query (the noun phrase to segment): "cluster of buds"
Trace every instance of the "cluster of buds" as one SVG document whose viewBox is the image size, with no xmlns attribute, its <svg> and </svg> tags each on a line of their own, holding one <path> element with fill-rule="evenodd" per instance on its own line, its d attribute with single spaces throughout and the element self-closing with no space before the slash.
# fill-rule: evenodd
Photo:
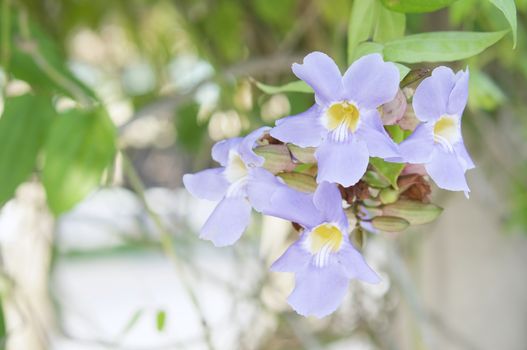
<svg viewBox="0 0 527 350">
<path fill-rule="evenodd" d="M 214 145 L 211 157 L 222 166 L 183 176 L 184 185 L 194 196 L 219 202 L 199 233 L 202 238 L 210 240 L 217 246 L 231 245 L 239 239 L 248 225 L 252 208 L 261 213 L 290 220 L 300 236 L 270 268 L 274 271 L 295 273 L 295 288 L 287 300 L 298 314 L 324 317 L 337 309 L 346 293 L 350 278 L 375 283 L 381 279 L 367 264 L 360 252 L 368 233 L 400 232 L 412 225 L 429 223 L 438 217 L 442 209 L 430 202 L 431 180 L 440 188 L 469 193 L 464 172 L 475 167 L 464 146 L 461 131 L 461 117 L 468 99 L 468 71 L 453 72 L 447 67 L 438 67 L 416 87 L 415 93 L 401 90 L 398 69 L 394 63 L 384 62 L 379 54 L 367 55 L 354 62 L 343 75 L 331 58 L 319 51 L 306 55 L 303 64 L 293 64 L 294 74 L 312 87 L 315 93 L 315 104 L 305 112 L 278 120 L 275 127 L 262 127 L 245 136 L 221 141 Z"/>
</svg>

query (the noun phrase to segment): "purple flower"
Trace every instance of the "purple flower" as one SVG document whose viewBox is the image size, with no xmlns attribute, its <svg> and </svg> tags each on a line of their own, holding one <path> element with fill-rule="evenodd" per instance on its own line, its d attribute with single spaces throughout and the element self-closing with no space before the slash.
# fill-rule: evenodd
<svg viewBox="0 0 527 350">
<path fill-rule="evenodd" d="M 397 146 L 390 138 L 384 129 L 377 108 L 393 99 L 398 92 L 399 74 L 395 64 L 384 62 L 379 54 L 367 55 L 354 62 L 342 76 L 335 62 L 328 56 L 320 52 L 312 52 L 305 57 L 303 64 L 293 64 L 292 69 L 295 75 L 311 86 L 315 92 L 315 104 L 305 112 L 279 120 L 270 132 L 272 136 L 284 142 L 289 142 L 302 147 L 318 147 L 315 155 L 318 162 L 318 174 L 317 179 L 319 183 L 325 181 L 338 183 L 346 187 L 355 184 L 365 173 L 370 157 L 392 158 L 399 155 Z"/>
<path fill-rule="evenodd" d="M 253 150 L 257 140 L 270 128 L 264 127 L 254 131 L 243 138 L 239 137 L 221 141 L 215 144 L 212 149 L 212 158 L 223 166 L 222 167 L 207 169 L 194 174 L 187 174 L 183 176 L 183 182 L 187 190 L 196 197 L 216 201 L 220 201 L 200 231 L 200 238 L 211 240 L 217 246 L 231 245 L 238 240 L 250 222 L 251 206 L 260 212 L 266 207 L 274 186 L 281 184 L 276 177 L 261 167 L 264 162 L 264 158 L 255 154 Z M 256 189 L 249 195 L 248 189 L 252 183 L 257 184 Z"/>
<path fill-rule="evenodd" d="M 460 71 L 456 74 L 450 69 L 446 67 L 437 67 L 433 72 L 431 76 L 423 80 L 416 90 L 413 100 L 413 108 L 418 119 L 423 122 L 414 131 L 400 146 L 402 156 L 405 161 L 415 164 L 424 164 L 427 172 L 437 185 L 441 188 L 454 191 L 464 191 L 467 196 L 470 191 L 465 178 L 465 172 L 475 167 L 464 145 L 461 130 L 461 118 L 468 99 L 468 91 L 469 71 Z"/>
<path fill-rule="evenodd" d="M 286 251 L 270 268 L 274 271 L 295 273 L 295 288 L 288 298 L 289 303 L 297 313 L 305 316 L 312 315 L 320 318 L 328 315 L 338 308 L 347 290 L 350 279 L 355 278 L 372 283 L 376 283 L 380 280 L 377 274 L 367 265 L 362 256 L 350 243 L 348 235 L 348 222 L 342 206 L 342 199 L 336 185 L 322 181 L 314 194 L 303 193 L 284 187 L 277 189 L 272 196 L 269 210 L 264 210 L 264 213 L 284 218 L 302 225 L 304 229 L 299 239 L 289 247 Z"/>
</svg>

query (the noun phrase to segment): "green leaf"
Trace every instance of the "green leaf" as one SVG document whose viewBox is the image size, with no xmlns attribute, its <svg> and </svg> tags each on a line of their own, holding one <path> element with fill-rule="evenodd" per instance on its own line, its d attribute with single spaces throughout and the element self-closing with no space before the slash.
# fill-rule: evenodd
<svg viewBox="0 0 527 350">
<path fill-rule="evenodd" d="M 22 28 L 21 23 L 26 23 L 18 20 L 19 16 L 18 11 L 10 11 L 11 20 L 10 37 L 9 45 L 1 45 L 0 50 L 6 48 L 10 49 L 10 56 L 8 72 L 16 77 L 29 83 L 33 89 L 48 92 L 59 92 L 74 98 L 79 96 L 88 97 L 95 99 L 95 95 L 92 90 L 87 87 L 75 77 L 67 67 L 65 56 L 53 39 L 38 25 L 37 21 L 29 19 L 27 22 L 27 28 Z M 5 53 L 0 52 L 0 56 Z"/>
<path fill-rule="evenodd" d="M 42 176 L 47 195 L 48 204 L 53 213 L 58 215 L 70 209 L 98 186 L 103 172 L 113 159 L 116 149 L 115 140 L 116 136 L 114 126 L 103 108 L 99 107 L 91 110 L 70 110 L 58 117 L 52 126 L 44 148 L 45 154 L 45 162 Z"/>
<path fill-rule="evenodd" d="M 256 86 L 262 91 L 267 94 L 274 94 L 288 92 L 312 93 L 313 93 L 313 89 L 309 85 L 303 81 L 295 81 L 279 86 L 275 86 L 267 85 L 256 81 Z"/>
<path fill-rule="evenodd" d="M 163 310 L 159 310 L 156 315 L 156 329 L 160 332 L 164 330 L 166 323 L 166 312 Z"/>
<path fill-rule="evenodd" d="M 408 13 L 416 13 L 431 12 L 448 6 L 458 0 L 381 0 L 382 4 L 387 8 L 393 11 Z"/>
<path fill-rule="evenodd" d="M 354 60 L 358 58 L 356 52 L 357 46 L 362 42 L 366 41 L 371 35 L 373 30 L 375 14 L 376 13 L 377 1 L 369 0 L 354 0 L 348 25 L 348 63 L 351 64 Z"/>
<path fill-rule="evenodd" d="M 512 31 L 513 37 L 513 48 L 517 47 L 516 46 L 517 40 L 517 23 L 516 6 L 514 0 L 488 0 L 493 4 L 500 10 L 501 10 L 509 23 Z"/>
<path fill-rule="evenodd" d="M 385 42 L 400 38 L 404 35 L 406 24 L 406 17 L 404 14 L 395 12 L 381 6 L 379 7 L 378 16 L 376 23 L 373 39 L 376 42 Z"/>
<path fill-rule="evenodd" d="M 401 163 L 395 163 L 387 162 L 380 158 L 372 157 L 370 160 L 370 164 L 373 166 L 377 173 L 383 177 L 396 189 L 398 188 L 397 184 L 397 180 L 405 165 Z"/>
<path fill-rule="evenodd" d="M 411 63 L 452 61 L 464 59 L 478 54 L 501 39 L 508 31 L 501 31 L 497 32 L 434 32 L 411 35 L 403 38 L 386 43 L 383 50 L 384 58 L 390 61 Z"/>
<path fill-rule="evenodd" d="M 399 71 L 400 77 L 400 81 L 402 81 L 408 74 L 411 70 L 410 68 L 404 65 L 398 63 L 394 63 L 398 69 Z"/>
<path fill-rule="evenodd" d="M 38 153 L 43 144 L 54 114 L 55 113 L 50 98 L 39 96 L 26 95 L 6 99 L 4 111 L 0 121 L 0 206 L 13 196 L 18 185 L 27 179 L 34 168 Z"/>
<path fill-rule="evenodd" d="M 352 62 L 358 59 L 363 56 L 373 53 L 378 53 L 382 54 L 384 46 L 382 44 L 371 42 L 363 42 L 357 47 L 351 61 Z"/>
<path fill-rule="evenodd" d="M 506 95 L 502 90 L 488 75 L 481 71 L 477 70 L 472 70 L 470 73 L 469 88 L 469 101 L 468 101 L 470 108 L 482 109 L 489 111 L 493 111 L 501 105 L 503 104 L 506 99 Z"/>
</svg>

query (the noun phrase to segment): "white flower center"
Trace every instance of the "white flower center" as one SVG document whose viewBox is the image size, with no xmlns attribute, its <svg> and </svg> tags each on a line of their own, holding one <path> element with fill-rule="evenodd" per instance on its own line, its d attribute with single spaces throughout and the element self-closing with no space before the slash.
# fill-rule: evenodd
<svg viewBox="0 0 527 350">
<path fill-rule="evenodd" d="M 358 109 L 353 103 L 346 101 L 334 103 L 326 110 L 324 119 L 325 127 L 333 133 L 333 136 L 336 141 L 345 141 L 347 138 L 350 132 L 352 133 L 356 131 L 360 123 L 360 114 Z"/>
<path fill-rule="evenodd" d="M 437 121 L 434 126 L 434 141 L 440 144 L 445 147 L 448 151 L 453 152 L 453 146 L 461 137 L 460 131 L 459 120 L 458 116 L 452 115 L 442 115 Z"/>
<path fill-rule="evenodd" d="M 229 160 L 224 173 L 227 179 L 231 184 L 236 182 L 241 179 L 247 176 L 248 172 L 248 169 L 244 162 L 238 153 L 232 150 L 229 154 Z"/>
<path fill-rule="evenodd" d="M 306 247 L 309 252 L 315 256 L 315 265 L 319 267 L 326 266 L 329 261 L 330 254 L 336 252 L 341 248 L 343 241 L 343 233 L 335 224 L 325 223 L 314 228 L 309 234 L 306 240 Z"/>
</svg>

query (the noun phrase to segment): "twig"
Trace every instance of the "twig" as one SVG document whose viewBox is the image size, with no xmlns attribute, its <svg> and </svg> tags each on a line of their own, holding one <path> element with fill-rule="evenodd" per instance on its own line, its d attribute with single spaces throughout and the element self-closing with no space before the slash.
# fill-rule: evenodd
<svg viewBox="0 0 527 350">
<path fill-rule="evenodd" d="M 206 343 L 210 350 L 214 349 L 212 342 L 210 330 L 203 312 L 199 304 L 197 297 L 190 286 L 190 284 L 183 267 L 180 262 L 173 245 L 171 235 L 166 228 L 158 214 L 151 209 L 144 194 L 144 186 L 142 182 L 127 156 L 123 153 L 123 165 L 124 171 L 128 178 L 132 187 L 139 197 L 147 213 L 160 233 L 160 241 L 164 254 L 172 261 L 177 273 L 181 278 L 181 284 L 184 290 L 190 298 L 198 314 L 203 330 Z"/>
</svg>

